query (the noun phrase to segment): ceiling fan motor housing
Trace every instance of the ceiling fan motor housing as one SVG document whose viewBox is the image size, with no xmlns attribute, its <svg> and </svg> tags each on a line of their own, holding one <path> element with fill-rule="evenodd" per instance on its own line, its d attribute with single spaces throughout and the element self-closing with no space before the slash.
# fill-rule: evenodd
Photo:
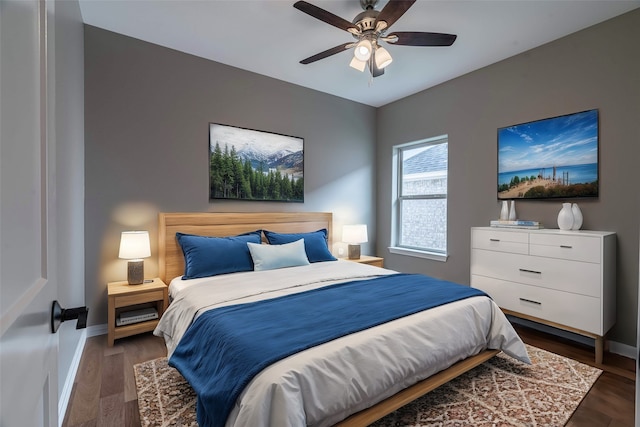
<svg viewBox="0 0 640 427">
<path fill-rule="evenodd" d="M 375 10 L 365 10 L 359 14 L 354 18 L 353 23 L 359 29 L 361 33 L 368 31 L 374 31 L 376 27 L 376 19 L 380 12 Z"/>
</svg>

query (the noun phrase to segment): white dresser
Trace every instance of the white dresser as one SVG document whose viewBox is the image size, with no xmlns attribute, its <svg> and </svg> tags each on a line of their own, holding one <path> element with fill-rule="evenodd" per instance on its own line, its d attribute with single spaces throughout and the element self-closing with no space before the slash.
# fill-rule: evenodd
<svg viewBox="0 0 640 427">
<path fill-rule="evenodd" d="M 512 229 L 488 227 L 476 227 L 471 229 L 471 286 L 482 290 L 489 294 L 505 313 L 594 338 L 595 342 L 596 363 L 602 363 L 604 336 L 616 321 L 616 236 L 614 232 L 579 231 Z"/>
</svg>

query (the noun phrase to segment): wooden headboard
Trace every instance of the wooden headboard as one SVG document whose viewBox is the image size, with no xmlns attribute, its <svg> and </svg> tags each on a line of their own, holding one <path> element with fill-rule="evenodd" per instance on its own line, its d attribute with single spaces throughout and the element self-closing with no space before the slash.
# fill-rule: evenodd
<svg viewBox="0 0 640 427">
<path fill-rule="evenodd" d="M 293 233 L 313 231 L 324 228 L 328 229 L 329 249 L 332 245 L 332 213 L 293 212 L 289 213 L 210 213 L 159 213 L 158 241 L 159 254 L 159 276 L 167 285 L 173 278 L 184 274 L 184 256 L 176 238 L 176 232 L 206 236 L 220 237 L 231 236 L 260 229 L 284 233 Z"/>
</svg>

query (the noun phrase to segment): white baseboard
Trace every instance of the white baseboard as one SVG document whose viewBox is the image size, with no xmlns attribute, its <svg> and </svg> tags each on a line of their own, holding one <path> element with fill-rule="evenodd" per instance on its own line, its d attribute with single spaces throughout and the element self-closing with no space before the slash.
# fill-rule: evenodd
<svg viewBox="0 0 640 427">
<path fill-rule="evenodd" d="M 107 324 L 99 324 L 101 325 L 97 325 L 89 326 L 87 329 L 87 337 L 92 337 L 102 335 L 104 335 L 108 333 L 108 329 Z"/>
<path fill-rule="evenodd" d="M 71 395 L 75 379 L 80 363 L 87 337 L 87 330 L 85 329 L 81 332 L 67 376 L 64 381 L 64 385 L 62 389 L 58 404 L 59 423 L 59 427 L 62 426 Z"/>
<path fill-rule="evenodd" d="M 621 343 L 613 341 L 609 341 L 609 352 L 613 353 L 627 357 L 635 360 L 637 354 L 636 347 L 631 346 Z"/>
</svg>

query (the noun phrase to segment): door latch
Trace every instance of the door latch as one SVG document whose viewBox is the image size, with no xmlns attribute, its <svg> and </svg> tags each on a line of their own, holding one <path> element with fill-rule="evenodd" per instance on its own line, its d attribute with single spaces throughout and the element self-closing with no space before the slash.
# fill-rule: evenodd
<svg viewBox="0 0 640 427">
<path fill-rule="evenodd" d="M 57 300 L 52 302 L 51 319 L 51 329 L 52 333 L 56 333 L 62 322 L 77 319 L 76 329 L 81 329 L 86 328 L 88 310 L 86 306 L 67 309 L 62 308 Z"/>
</svg>

